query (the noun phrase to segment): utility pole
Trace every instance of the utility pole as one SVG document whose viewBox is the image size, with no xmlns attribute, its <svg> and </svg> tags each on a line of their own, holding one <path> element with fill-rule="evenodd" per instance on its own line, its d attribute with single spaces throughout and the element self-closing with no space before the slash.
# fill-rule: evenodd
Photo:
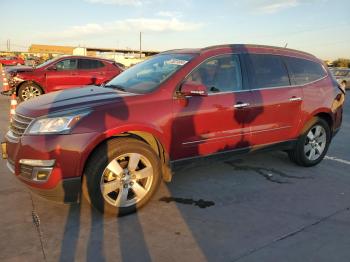
<svg viewBox="0 0 350 262">
<path fill-rule="evenodd" d="M 140 60 L 142 57 L 142 32 L 140 32 L 139 41 L 140 41 L 139 46 L 140 44 Z"/>
</svg>

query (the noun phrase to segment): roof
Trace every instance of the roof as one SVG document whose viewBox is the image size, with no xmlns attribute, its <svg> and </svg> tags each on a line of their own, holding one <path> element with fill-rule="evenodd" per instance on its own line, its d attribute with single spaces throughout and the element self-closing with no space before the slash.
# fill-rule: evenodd
<svg viewBox="0 0 350 262">
<path fill-rule="evenodd" d="M 70 58 L 74 59 L 83 58 L 97 60 L 105 61 L 110 62 L 114 62 L 114 60 L 103 58 L 91 56 L 79 55 L 63 55 L 58 57 L 57 58 L 57 59 L 64 58 Z"/>
</svg>

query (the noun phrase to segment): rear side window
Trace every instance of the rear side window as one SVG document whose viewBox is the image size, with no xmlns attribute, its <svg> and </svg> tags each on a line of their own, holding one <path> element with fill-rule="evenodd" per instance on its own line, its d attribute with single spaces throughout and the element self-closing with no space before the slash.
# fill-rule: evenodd
<svg viewBox="0 0 350 262">
<path fill-rule="evenodd" d="M 252 89 L 257 89 L 273 87 L 277 87 L 290 86 L 290 81 L 286 67 L 282 60 L 280 56 L 275 55 L 263 54 L 247 54 L 243 56 L 248 67 L 247 69 Z"/>
<path fill-rule="evenodd" d="M 99 68 L 104 67 L 104 63 L 98 60 L 86 59 L 79 59 L 78 62 L 78 69 L 84 69 L 82 70 L 91 69 L 95 69 Z"/>
<path fill-rule="evenodd" d="M 320 79 L 326 76 L 326 73 L 324 69 L 321 64 L 308 60 L 299 58 L 289 57 L 284 57 L 284 59 L 287 65 L 291 75 L 292 80 L 294 83 L 292 84 L 301 85 L 306 84 Z"/>
</svg>

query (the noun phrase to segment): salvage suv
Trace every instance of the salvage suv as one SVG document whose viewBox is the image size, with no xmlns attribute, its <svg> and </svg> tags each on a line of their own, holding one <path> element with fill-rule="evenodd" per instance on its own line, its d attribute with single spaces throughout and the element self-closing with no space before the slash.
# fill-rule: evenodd
<svg viewBox="0 0 350 262">
<path fill-rule="evenodd" d="M 102 212 L 123 215 L 136 211 L 148 202 L 159 186 L 161 180 L 170 181 L 172 176 L 171 167 L 177 162 L 202 157 L 208 157 L 224 153 L 241 153 L 269 148 L 284 150 L 296 164 L 307 167 L 316 165 L 324 158 L 332 138 L 340 128 L 345 94 L 322 62 L 312 55 L 291 49 L 252 45 L 225 45 L 199 49 L 183 49 L 164 52 L 128 69 L 102 87 L 91 86 L 52 93 L 23 103 L 19 105 L 3 144 L 3 156 L 7 158 L 7 166 L 16 177 L 34 191 L 47 198 L 70 202 L 80 200 L 80 191 L 92 205 Z"/>
<path fill-rule="evenodd" d="M 76 56 L 64 56 L 62 57 L 54 58 L 36 67 L 18 67 L 7 70 L 8 74 L 9 83 L 22 102 L 41 95 L 45 93 L 86 85 L 100 85 L 112 79 L 123 71 L 114 61 L 92 57 Z"/>
</svg>

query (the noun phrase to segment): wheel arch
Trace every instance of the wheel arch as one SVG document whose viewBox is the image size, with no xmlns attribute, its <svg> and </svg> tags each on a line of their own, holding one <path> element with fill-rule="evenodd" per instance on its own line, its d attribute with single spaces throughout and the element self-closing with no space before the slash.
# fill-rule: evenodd
<svg viewBox="0 0 350 262">
<path fill-rule="evenodd" d="M 19 93 L 18 93 L 21 86 L 26 83 L 33 83 L 39 87 L 40 87 L 41 91 L 42 89 L 42 94 L 45 94 L 45 90 L 44 89 L 38 82 L 31 80 L 27 80 L 20 82 L 16 87 L 16 94 L 18 97 Z"/>
<path fill-rule="evenodd" d="M 332 112 L 329 111 L 325 109 L 322 109 L 318 110 L 309 115 L 309 118 L 304 122 L 303 126 L 301 126 L 299 130 L 298 135 L 299 136 L 303 135 L 311 126 L 309 125 L 313 124 L 313 120 L 317 117 L 322 119 L 326 121 L 330 128 L 332 134 L 333 132 L 334 120 L 332 116 Z"/>
<path fill-rule="evenodd" d="M 97 144 L 92 147 L 87 153 L 87 157 L 81 161 L 80 174 L 82 174 L 87 163 L 93 154 L 98 148 L 106 143 L 110 140 L 118 138 L 133 138 L 143 142 L 149 145 L 156 153 L 159 157 L 162 165 L 162 177 L 165 182 L 170 182 L 172 178 L 172 174 L 169 159 L 169 155 L 164 145 L 161 141 L 157 136 L 150 132 L 137 130 L 133 130 L 129 131 L 123 132 L 113 134 L 109 136 L 99 140 Z"/>
<path fill-rule="evenodd" d="M 328 123 L 329 126 L 331 131 L 333 130 L 333 126 L 334 122 L 332 117 L 330 113 L 325 112 L 321 112 L 317 114 L 316 113 L 315 117 L 318 117 L 324 120 Z"/>
</svg>

